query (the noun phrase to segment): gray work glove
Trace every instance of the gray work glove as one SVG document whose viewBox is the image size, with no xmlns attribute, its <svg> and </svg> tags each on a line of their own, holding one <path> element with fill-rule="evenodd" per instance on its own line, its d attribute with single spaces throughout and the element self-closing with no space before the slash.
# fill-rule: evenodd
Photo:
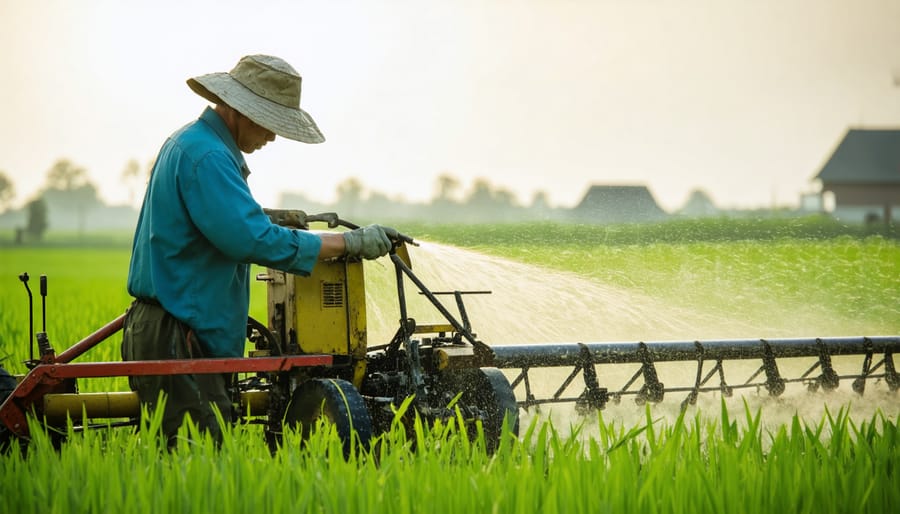
<svg viewBox="0 0 900 514">
<path fill-rule="evenodd" d="M 368 226 L 355 229 L 342 233 L 345 244 L 345 255 L 354 258 L 375 259 L 388 253 L 392 246 L 391 239 L 396 239 L 398 236 L 398 232 L 392 228 L 373 224 Z"/>
</svg>

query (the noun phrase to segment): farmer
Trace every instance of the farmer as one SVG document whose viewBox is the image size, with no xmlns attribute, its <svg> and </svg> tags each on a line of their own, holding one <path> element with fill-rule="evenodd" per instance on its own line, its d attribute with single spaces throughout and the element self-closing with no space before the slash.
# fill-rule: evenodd
<svg viewBox="0 0 900 514">
<path fill-rule="evenodd" d="M 276 135 L 306 143 L 321 143 L 325 139 L 313 120 L 300 106 L 301 77 L 287 62 L 272 56 L 254 55 L 243 57 L 230 72 L 205 74 L 186 81 L 193 91 L 216 106 L 206 108 L 198 119 L 175 131 L 162 146 L 152 171 L 135 233 L 127 287 L 134 300 L 125 317 L 122 350 L 124 360 L 142 360 L 241 357 L 245 349 L 251 262 L 306 277 L 317 261 L 342 256 L 371 259 L 387 254 L 397 231 L 376 224 L 346 232 L 316 234 L 275 225 L 252 196 L 246 180 L 250 173 L 242 153 L 252 153 L 275 139 Z M 198 374 L 194 375 L 134 376 L 129 379 L 141 402 L 155 409 L 161 392 L 166 395 L 162 427 L 171 445 L 186 414 L 218 441 L 222 435 L 211 405 L 216 405 L 226 423 L 232 418 L 229 376 L 221 374 Z"/>
</svg>

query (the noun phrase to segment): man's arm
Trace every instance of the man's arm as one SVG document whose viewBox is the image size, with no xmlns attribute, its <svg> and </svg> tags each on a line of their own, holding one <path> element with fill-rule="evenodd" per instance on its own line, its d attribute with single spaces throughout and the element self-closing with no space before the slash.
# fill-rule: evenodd
<svg viewBox="0 0 900 514">
<path fill-rule="evenodd" d="M 312 233 L 274 225 L 258 203 L 253 198 L 247 185 L 229 154 L 221 151 L 213 151 L 204 155 L 201 161 L 192 166 L 181 175 L 179 194 L 183 198 L 191 220 L 207 241 L 231 260 L 244 263 L 253 263 L 304 276 L 310 273 L 318 259 L 322 238 Z"/>
<path fill-rule="evenodd" d="M 345 255 L 345 241 L 343 235 L 340 233 L 320 233 L 318 234 L 322 241 L 322 245 L 319 254 L 319 260 L 325 260 Z"/>
</svg>

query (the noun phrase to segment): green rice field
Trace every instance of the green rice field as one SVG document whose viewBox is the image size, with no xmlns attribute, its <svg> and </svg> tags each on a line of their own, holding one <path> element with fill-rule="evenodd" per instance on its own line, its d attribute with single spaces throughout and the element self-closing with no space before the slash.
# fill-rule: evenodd
<svg viewBox="0 0 900 514">
<path fill-rule="evenodd" d="M 343 460 L 337 434 L 324 428 L 305 441 L 290 433 L 283 448 L 272 456 L 257 426 L 239 426 L 227 431 L 221 449 L 186 426 L 178 447 L 169 452 L 155 435 L 159 420 L 147 415 L 140 430 L 118 429 L 72 434 L 59 451 L 38 431 L 26 454 L 16 449 L 0 458 L 0 513 L 148 512 L 284 512 L 337 513 L 486 512 L 509 513 L 648 512 L 652 513 L 893 512 L 900 503 L 900 417 L 896 394 L 887 393 L 885 405 L 860 419 L 849 405 L 778 417 L 765 407 L 715 400 L 673 416 L 671 405 L 632 406 L 636 414 L 626 420 L 606 411 L 563 421 L 539 415 L 524 416 L 519 438 L 506 437 L 495 454 L 488 454 L 481 439 L 471 440 L 451 422 L 432 427 L 417 426 L 413 434 L 396 429 L 379 437 L 372 449 Z M 900 335 L 900 241 L 892 234 L 873 234 L 820 221 L 765 221 L 680 222 L 646 226 L 505 225 L 485 226 L 397 226 L 417 239 L 453 245 L 605 284 L 671 305 L 744 321 L 749 326 L 785 332 L 820 329 L 823 335 Z M 35 326 L 42 324 L 37 277 L 48 275 L 47 332 L 58 352 L 124 312 L 130 301 L 125 286 L 129 254 L 127 237 L 102 239 L 0 249 L 0 363 L 13 374 L 25 372 L 21 362 L 28 358 L 28 300 L 18 274 L 28 271 L 35 300 Z M 82 358 L 118 361 L 118 343 L 114 337 Z M 79 384 L 84 391 L 126 390 L 124 379 L 100 379 Z M 250 315 L 265 319 L 264 288 L 256 284 Z"/>
</svg>

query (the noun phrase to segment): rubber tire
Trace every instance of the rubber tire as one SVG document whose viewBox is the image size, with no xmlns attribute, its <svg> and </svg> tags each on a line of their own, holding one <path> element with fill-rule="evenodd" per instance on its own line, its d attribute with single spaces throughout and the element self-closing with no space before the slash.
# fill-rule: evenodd
<svg viewBox="0 0 900 514">
<path fill-rule="evenodd" d="M 8 373 L 4 368 L 0 367 L 0 406 L 5 401 L 10 394 L 14 391 L 17 386 L 17 382 L 15 378 Z M 0 424 L 0 452 L 4 452 L 8 449 L 9 443 L 11 439 L 11 435 L 5 425 Z"/>
<path fill-rule="evenodd" d="M 498 368 L 479 368 L 473 369 L 453 371 L 446 376 L 445 386 L 451 394 L 462 393 L 459 401 L 461 405 L 476 409 L 483 413 L 482 424 L 485 440 L 486 449 L 490 452 L 496 451 L 502 435 L 504 417 L 507 421 L 507 430 L 517 437 L 519 428 L 519 411 L 518 404 L 511 386 L 506 376 Z"/>
<path fill-rule="evenodd" d="M 308 438 L 316 427 L 318 421 L 323 418 L 334 424 L 343 444 L 345 458 L 349 456 L 353 449 L 352 439 L 355 432 L 358 447 L 368 449 L 373 433 L 371 420 L 364 399 L 350 382 L 340 379 L 311 379 L 304 382 L 293 391 L 291 399 L 285 411 L 284 426 L 296 429 L 299 425 L 303 439 Z"/>
</svg>

